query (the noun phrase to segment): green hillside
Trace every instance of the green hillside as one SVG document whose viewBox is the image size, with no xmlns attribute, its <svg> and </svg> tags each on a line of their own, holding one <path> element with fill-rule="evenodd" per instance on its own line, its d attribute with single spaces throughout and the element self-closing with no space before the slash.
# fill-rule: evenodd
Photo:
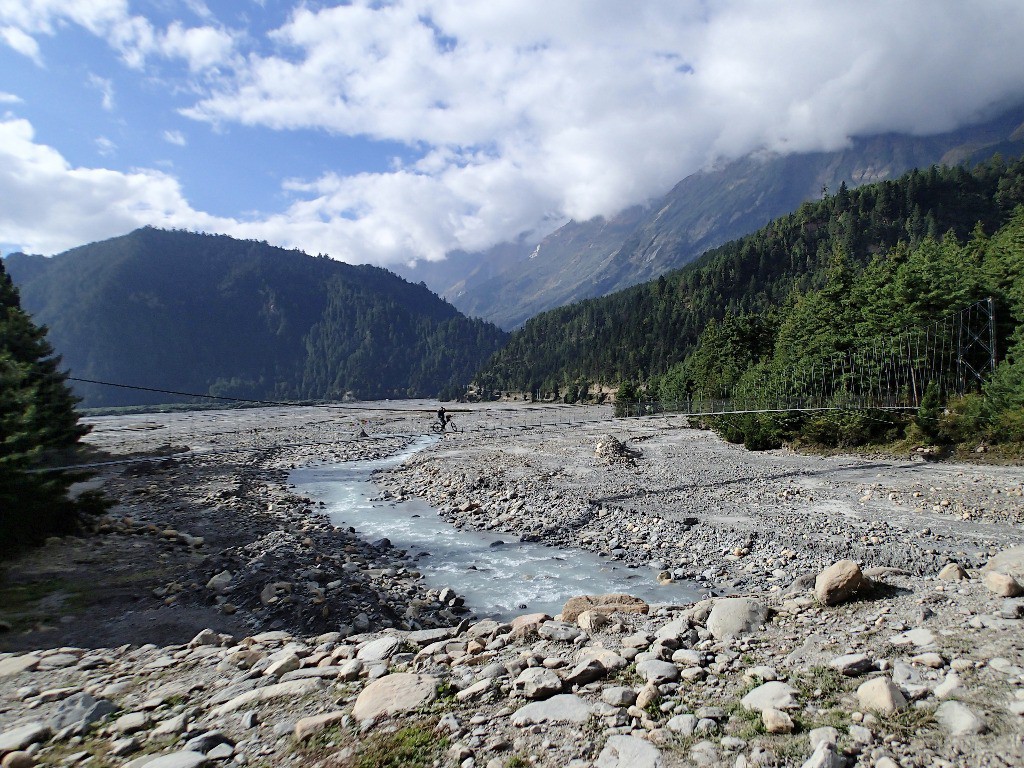
<svg viewBox="0 0 1024 768">
<path fill-rule="evenodd" d="M 591 384 L 617 385 L 628 381 L 647 387 L 649 395 L 678 396 L 697 391 L 720 391 L 738 384 L 752 367 L 773 360 L 776 367 L 800 365 L 800 350 L 814 348 L 820 355 L 843 348 L 844 334 L 887 334 L 905 324 L 931 318 L 985 295 L 995 295 L 1000 308 L 999 349 L 1006 351 L 1005 370 L 1013 361 L 1022 317 L 1012 287 L 1024 283 L 1019 244 L 1021 220 L 1015 209 L 1024 203 L 1024 162 L 1005 163 L 997 159 L 973 169 L 935 167 L 886 182 L 845 189 L 778 219 L 753 234 L 712 251 L 697 262 L 642 286 L 547 312 L 532 319 L 479 372 L 476 383 L 483 391 L 528 390 L 543 396 L 577 392 Z"/>
<path fill-rule="evenodd" d="M 245 398 L 332 399 L 436 396 L 460 390 L 483 361 L 503 343 L 506 335 L 491 324 L 466 318 L 423 286 L 411 284 L 380 268 L 352 265 L 231 237 L 142 228 L 125 236 L 77 248 L 51 258 L 12 254 L 5 265 L 19 287 L 25 309 L 49 328 L 49 339 L 74 377 L 171 390 Z M 84 384 L 75 386 L 86 407 L 168 402 L 166 395 Z"/>
</svg>

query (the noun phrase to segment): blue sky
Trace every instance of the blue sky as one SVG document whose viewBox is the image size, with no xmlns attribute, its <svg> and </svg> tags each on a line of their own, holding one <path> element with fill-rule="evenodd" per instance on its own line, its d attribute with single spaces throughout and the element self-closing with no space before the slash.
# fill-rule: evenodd
<svg viewBox="0 0 1024 768">
<path fill-rule="evenodd" d="M 350 261 L 382 264 L 440 258 L 453 249 L 477 251 L 525 233 L 542 234 L 567 220 L 606 216 L 661 194 L 691 172 L 752 152 L 788 152 L 839 148 L 852 136 L 887 131 L 933 134 L 978 120 L 1024 99 L 1024 4 L 1015 0 L 865 0 L 861 2 L 730 0 L 649 0 L 643 3 L 518 0 L 407 0 L 344 3 L 274 0 L 0 0 L 0 248 L 49 254 L 149 224 L 254 238 Z"/>
</svg>

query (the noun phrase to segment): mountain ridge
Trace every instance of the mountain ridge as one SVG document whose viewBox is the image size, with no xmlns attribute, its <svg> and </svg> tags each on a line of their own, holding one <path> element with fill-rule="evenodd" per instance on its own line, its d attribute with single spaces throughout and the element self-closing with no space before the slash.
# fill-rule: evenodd
<svg viewBox="0 0 1024 768">
<path fill-rule="evenodd" d="M 423 264 L 400 267 L 395 271 L 410 280 L 421 280 L 468 315 L 487 319 L 506 329 L 516 328 L 540 312 L 587 298 L 601 296 L 650 280 L 687 264 L 710 249 L 747 234 L 798 207 L 801 203 L 821 197 L 823 188 L 834 190 L 895 178 L 913 168 L 925 168 L 934 164 L 955 165 L 984 161 L 998 152 L 1010 158 L 1024 154 L 1024 106 L 1018 106 L 982 123 L 931 136 L 921 137 L 890 133 L 851 139 L 850 146 L 839 151 L 766 156 L 748 156 L 686 177 L 661 197 L 612 217 L 568 224 L 536 242 L 504 243 L 480 254 L 455 254 L 455 265 Z M 527 257 L 538 245 L 548 260 L 542 266 Z M 452 280 L 453 272 L 461 271 L 461 280 Z M 616 243 L 610 233 L 621 235 Z"/>
<path fill-rule="evenodd" d="M 226 236 L 142 228 L 124 236 L 82 246 L 52 257 L 11 254 L 4 262 L 20 292 L 24 308 L 49 328 L 49 339 L 75 377 L 228 397 L 322 399 L 433 396 L 465 384 L 481 361 L 504 341 L 504 333 L 483 321 L 467 319 L 446 301 L 382 268 L 345 263 Z M 78 383 L 75 388 L 87 407 L 167 402 L 159 396 Z"/>
</svg>

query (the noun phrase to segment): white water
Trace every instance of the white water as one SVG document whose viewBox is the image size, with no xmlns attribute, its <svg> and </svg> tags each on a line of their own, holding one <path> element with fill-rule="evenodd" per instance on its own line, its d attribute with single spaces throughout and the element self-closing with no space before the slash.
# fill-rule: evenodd
<svg viewBox="0 0 1024 768">
<path fill-rule="evenodd" d="M 394 546 L 416 557 L 415 566 L 430 587 L 451 586 L 477 616 L 507 619 L 527 611 L 557 614 L 568 597 L 584 594 L 627 593 L 655 603 L 689 603 L 700 596 L 694 588 L 677 583 L 659 586 L 651 569 L 630 569 L 583 550 L 562 550 L 536 543 L 521 543 L 511 534 L 499 534 L 456 529 L 421 499 L 399 503 L 371 500 L 379 491 L 369 478 L 373 470 L 398 465 L 437 438 L 423 438 L 404 452 L 382 460 L 352 462 L 293 470 L 289 478 L 300 493 L 325 503 L 325 510 L 334 525 L 354 527 L 359 535 L 370 542 L 387 537 Z"/>
</svg>

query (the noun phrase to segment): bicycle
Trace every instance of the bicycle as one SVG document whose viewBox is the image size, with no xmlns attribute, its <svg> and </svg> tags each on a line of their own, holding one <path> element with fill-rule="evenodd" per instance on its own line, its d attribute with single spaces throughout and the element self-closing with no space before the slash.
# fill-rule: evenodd
<svg viewBox="0 0 1024 768">
<path fill-rule="evenodd" d="M 431 423 L 431 430 L 435 433 L 440 434 L 445 433 L 449 428 L 453 433 L 457 433 L 461 431 L 451 417 L 448 417 L 444 424 L 436 420 Z"/>
</svg>

